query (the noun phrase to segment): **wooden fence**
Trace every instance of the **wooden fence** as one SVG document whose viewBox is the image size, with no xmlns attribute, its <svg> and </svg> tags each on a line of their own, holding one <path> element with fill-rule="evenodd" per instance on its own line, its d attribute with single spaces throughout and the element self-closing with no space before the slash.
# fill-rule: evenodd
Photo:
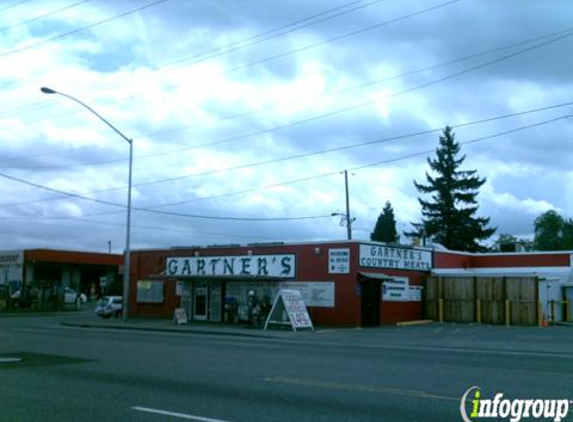
<svg viewBox="0 0 573 422">
<path fill-rule="evenodd" d="M 540 318 L 539 312 L 538 281 L 537 277 L 526 276 L 522 277 L 431 277 L 425 280 L 424 311 L 426 318 L 442 321 L 461 322 L 481 322 L 490 324 L 537 325 Z"/>
</svg>

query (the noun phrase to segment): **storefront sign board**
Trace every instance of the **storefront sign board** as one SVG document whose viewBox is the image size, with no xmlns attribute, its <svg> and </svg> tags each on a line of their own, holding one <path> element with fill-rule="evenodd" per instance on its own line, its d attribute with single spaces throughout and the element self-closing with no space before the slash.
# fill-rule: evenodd
<svg viewBox="0 0 573 422">
<path fill-rule="evenodd" d="M 170 257 L 166 259 L 166 274 L 170 276 L 249 276 L 295 278 L 296 258 L 294 254 L 286 254 L 284 255 L 249 255 L 227 256 L 183 257 Z"/>
<path fill-rule="evenodd" d="M 359 251 L 359 266 L 373 268 L 386 268 L 407 270 L 420 271 L 430 271 L 432 267 L 432 252 L 428 250 L 409 248 L 394 247 L 371 244 L 360 244 Z"/>
</svg>

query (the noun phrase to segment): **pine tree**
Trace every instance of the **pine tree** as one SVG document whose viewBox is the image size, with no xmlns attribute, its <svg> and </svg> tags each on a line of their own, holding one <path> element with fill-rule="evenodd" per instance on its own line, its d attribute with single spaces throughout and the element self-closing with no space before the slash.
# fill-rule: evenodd
<svg viewBox="0 0 573 422">
<path fill-rule="evenodd" d="M 427 237 L 449 249 L 472 252 L 486 250 L 478 241 L 486 239 L 493 235 L 497 228 L 487 228 L 490 218 L 475 217 L 478 207 L 476 198 L 479 192 L 479 188 L 485 183 L 485 179 L 480 179 L 476 174 L 476 170 L 463 171 L 459 169 L 466 157 L 457 158 L 460 148 L 450 127 L 446 127 L 439 139 L 439 145 L 437 149 L 435 158 L 428 158 L 428 163 L 435 176 L 426 173 L 427 185 L 413 181 L 419 193 L 432 196 L 429 200 L 418 198 L 420 204 L 422 208 L 422 221 L 418 223 L 412 223 L 416 231 L 405 234 L 409 236 Z"/>
<path fill-rule="evenodd" d="M 396 229 L 396 223 L 393 209 L 391 203 L 387 201 L 382 211 L 377 220 L 374 230 L 371 234 L 370 239 L 373 241 L 377 241 L 389 243 L 399 243 L 399 236 Z"/>
</svg>

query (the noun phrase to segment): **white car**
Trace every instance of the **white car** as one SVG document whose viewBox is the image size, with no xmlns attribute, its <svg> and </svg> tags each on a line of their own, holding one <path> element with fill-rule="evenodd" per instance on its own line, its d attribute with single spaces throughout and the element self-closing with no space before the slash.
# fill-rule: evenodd
<svg viewBox="0 0 573 422">
<path fill-rule="evenodd" d="M 72 303 L 76 303 L 77 295 L 76 291 L 68 287 L 64 287 L 64 303 L 68 304 Z M 79 296 L 82 303 L 86 303 L 87 301 L 87 297 L 85 294 L 81 293 Z"/>
<path fill-rule="evenodd" d="M 96 315 L 104 318 L 108 318 L 113 315 L 116 319 L 122 314 L 123 310 L 123 298 L 120 296 L 103 296 L 98 302 L 95 311 Z"/>
</svg>

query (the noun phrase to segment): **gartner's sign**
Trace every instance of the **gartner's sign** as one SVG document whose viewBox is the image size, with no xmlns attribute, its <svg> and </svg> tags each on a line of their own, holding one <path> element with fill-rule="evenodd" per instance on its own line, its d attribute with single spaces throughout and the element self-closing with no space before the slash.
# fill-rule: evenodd
<svg viewBox="0 0 573 422">
<path fill-rule="evenodd" d="M 404 248 L 374 245 L 372 244 L 360 244 L 359 263 L 360 267 L 383 268 L 424 271 L 430 271 L 432 267 L 432 251 L 421 250 L 410 248 Z"/>
<path fill-rule="evenodd" d="M 166 261 L 166 274 L 172 276 L 232 276 L 243 277 L 247 276 L 295 278 L 295 255 L 289 254 L 287 255 L 250 255 L 228 256 L 183 257 L 169 257 Z"/>
</svg>

